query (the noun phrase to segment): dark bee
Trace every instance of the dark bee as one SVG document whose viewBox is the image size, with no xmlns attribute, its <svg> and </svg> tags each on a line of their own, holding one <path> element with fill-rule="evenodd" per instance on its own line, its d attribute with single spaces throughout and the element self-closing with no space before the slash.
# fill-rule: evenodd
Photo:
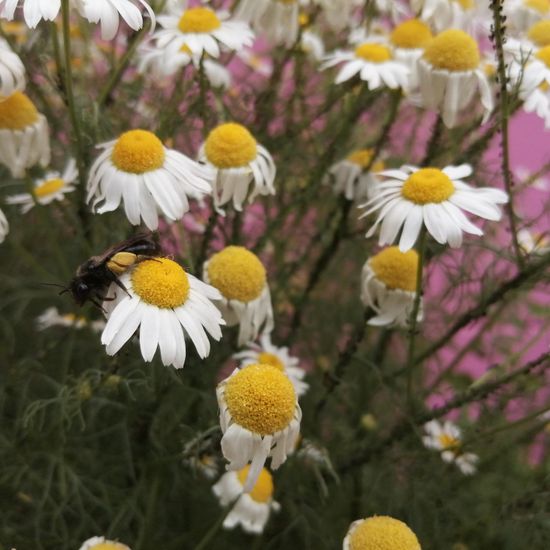
<svg viewBox="0 0 550 550">
<path fill-rule="evenodd" d="M 160 255 L 160 247 L 153 239 L 152 234 L 139 234 L 112 246 L 100 255 L 92 257 L 79 266 L 74 277 L 64 292 L 70 292 L 77 304 L 81 307 L 86 301 L 90 301 L 99 308 L 103 309 L 100 302 L 107 299 L 104 294 L 110 283 L 115 283 L 126 292 L 127 290 L 119 278 L 126 270 L 141 260 Z"/>
</svg>

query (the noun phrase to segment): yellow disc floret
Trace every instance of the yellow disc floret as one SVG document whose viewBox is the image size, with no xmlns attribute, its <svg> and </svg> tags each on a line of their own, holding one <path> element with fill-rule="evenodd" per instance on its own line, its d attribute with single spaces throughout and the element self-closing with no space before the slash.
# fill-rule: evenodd
<svg viewBox="0 0 550 550">
<path fill-rule="evenodd" d="M 374 516 L 364 520 L 354 527 L 353 531 L 350 537 L 350 550 L 422 550 L 417 537 L 413 532 L 405 523 L 388 516 Z"/>
<path fill-rule="evenodd" d="M 369 260 L 369 264 L 378 279 L 385 284 L 387 288 L 392 290 L 397 289 L 412 292 L 416 291 L 417 281 L 418 254 L 413 248 L 403 254 L 396 245 L 385 249 L 374 256 Z"/>
<path fill-rule="evenodd" d="M 549 69 L 550 67 L 550 45 L 542 48 L 536 53 L 535 57 L 543 62 Z"/>
<path fill-rule="evenodd" d="M 384 170 L 384 162 L 379 160 L 372 163 L 372 158 L 374 151 L 373 149 L 360 149 L 362 150 L 357 150 L 348 155 L 347 160 L 359 166 L 364 170 L 370 167 L 370 171 L 375 172 Z"/>
<path fill-rule="evenodd" d="M 54 194 L 64 187 L 65 184 L 63 180 L 59 178 L 48 180 L 39 185 L 40 186 L 35 187 L 33 191 L 36 198 L 44 198 L 50 195 Z"/>
<path fill-rule="evenodd" d="M 541 14 L 546 14 L 550 9 L 550 0 L 524 0 L 524 5 L 529 8 L 533 9 Z"/>
<path fill-rule="evenodd" d="M 184 304 L 188 298 L 190 287 L 188 276 L 182 267 L 175 262 L 167 258 L 156 258 L 151 260 L 147 260 L 139 263 L 132 273 L 131 277 L 133 290 L 142 300 L 152 305 L 165 309 L 176 308 Z"/>
<path fill-rule="evenodd" d="M 21 130 L 37 122 L 39 114 L 36 108 L 30 99 L 23 93 L 18 91 L 2 100 L 0 97 L 0 129 L 17 130 Z"/>
<path fill-rule="evenodd" d="M 465 71 L 474 69 L 478 67 L 480 62 L 480 56 L 477 42 L 469 35 L 463 31 L 455 29 L 449 29 L 438 34 L 428 45 L 423 55 L 426 60 L 436 69 L 443 69 L 451 71 Z"/>
<path fill-rule="evenodd" d="M 455 188 L 450 178 L 443 172 L 436 168 L 422 168 L 409 176 L 402 188 L 402 196 L 412 202 L 422 205 L 432 203 L 440 203 L 448 199 L 455 192 Z"/>
<path fill-rule="evenodd" d="M 372 43 L 365 43 L 358 46 L 355 50 L 355 56 L 362 59 L 375 63 L 381 63 L 392 59 L 392 55 L 390 49 L 382 44 Z"/>
<path fill-rule="evenodd" d="M 208 263 L 208 276 L 210 284 L 217 288 L 227 300 L 236 300 L 246 303 L 258 298 L 261 294 L 266 284 L 266 270 L 256 255 L 243 247 L 229 246 L 213 256 Z"/>
<path fill-rule="evenodd" d="M 285 368 L 283 363 L 277 355 L 267 352 L 261 352 L 258 357 L 258 362 L 261 364 L 270 365 L 284 372 Z"/>
<path fill-rule="evenodd" d="M 208 136 L 205 145 L 205 152 L 208 159 L 212 164 L 219 168 L 235 168 L 245 166 L 257 157 L 257 142 L 251 134 L 244 126 L 234 123 L 227 123 L 219 126 L 212 130 Z"/>
<path fill-rule="evenodd" d="M 225 400 L 230 414 L 235 422 L 249 431 L 263 436 L 273 434 L 286 428 L 293 418 L 296 407 L 296 396 L 293 386 L 288 377 L 276 368 L 268 365 L 253 364 L 245 367 L 229 378 L 225 386 Z"/>
<path fill-rule="evenodd" d="M 110 541 L 105 541 L 91 547 L 90 550 L 129 550 L 129 548 L 125 545 L 118 543 Z"/>
<path fill-rule="evenodd" d="M 438 436 L 438 440 L 440 445 L 443 450 L 457 450 L 460 446 L 460 442 L 458 439 L 447 433 L 443 432 Z"/>
<path fill-rule="evenodd" d="M 527 34 L 528 38 L 535 44 L 540 47 L 546 46 L 550 45 L 550 20 L 546 19 L 538 22 L 531 26 Z"/>
<path fill-rule="evenodd" d="M 186 10 L 179 20 L 178 27 L 181 32 L 186 33 L 208 33 L 220 28 L 221 22 L 214 11 L 206 7 L 197 7 Z"/>
<path fill-rule="evenodd" d="M 474 0 L 453 0 L 463 8 L 461 9 L 468 10 L 474 7 Z"/>
<path fill-rule="evenodd" d="M 248 494 L 253 500 L 259 503 L 266 503 L 270 501 L 272 497 L 274 489 L 272 474 L 264 468 L 263 468 L 260 473 L 257 481 L 254 487 Z M 237 473 L 240 484 L 244 486 L 247 478 L 250 467 L 251 466 L 247 465 Z"/>
<path fill-rule="evenodd" d="M 411 19 L 404 22 L 395 27 L 390 36 L 390 40 L 393 45 L 399 48 L 410 49 L 414 49 L 425 48 L 433 37 L 431 30 L 427 24 L 417 19 Z"/>
<path fill-rule="evenodd" d="M 163 166 L 165 158 L 165 152 L 163 144 L 153 133 L 143 130 L 131 130 L 121 135 L 118 139 L 113 148 L 111 159 L 113 163 L 119 170 L 130 173 L 139 174 L 158 169 Z"/>
</svg>

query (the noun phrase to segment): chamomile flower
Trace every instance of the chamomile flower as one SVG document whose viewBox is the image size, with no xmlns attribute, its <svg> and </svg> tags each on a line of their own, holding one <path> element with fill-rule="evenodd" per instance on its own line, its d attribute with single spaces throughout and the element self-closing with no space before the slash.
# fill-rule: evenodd
<svg viewBox="0 0 550 550">
<path fill-rule="evenodd" d="M 127 546 L 118 542 L 105 539 L 105 537 L 102 536 L 98 537 L 93 537 L 85 541 L 82 545 L 79 550 L 132 550 Z"/>
<path fill-rule="evenodd" d="M 303 379 L 306 373 L 303 369 L 299 367 L 299 359 L 290 355 L 289 351 L 287 347 L 278 347 L 272 344 L 270 334 L 264 334 L 260 337 L 259 344 L 249 342 L 247 350 L 234 354 L 233 358 L 240 361 L 240 368 L 250 364 L 266 364 L 276 367 L 287 375 L 293 384 L 297 395 L 300 396 L 307 392 L 309 386 Z"/>
<path fill-rule="evenodd" d="M 450 166 L 442 169 L 434 168 L 419 168 L 412 166 L 404 166 L 399 170 L 389 170 L 379 174 L 389 179 L 380 185 L 380 193 L 363 206 L 368 208 L 361 218 L 373 212 L 379 211 L 377 220 L 367 233 L 367 237 L 371 237 L 381 223 L 379 245 L 391 244 L 395 241 L 400 230 L 399 248 L 403 253 L 414 246 L 423 224 L 431 236 L 440 244 L 448 243 L 453 249 L 461 246 L 464 232 L 480 236 L 483 232 L 468 220 L 463 210 L 488 220 L 497 221 L 502 217 L 498 205 L 508 202 L 508 195 L 501 190 L 487 187 L 474 188 L 461 181 L 472 174 L 472 169 L 468 164 L 458 166 Z"/>
<path fill-rule="evenodd" d="M 319 35 L 309 30 L 304 30 L 301 35 L 301 47 L 302 51 L 315 61 L 321 61 L 325 54 L 325 49 L 323 41 Z"/>
<path fill-rule="evenodd" d="M 215 456 L 208 454 L 203 454 L 199 456 L 192 456 L 184 462 L 189 466 L 196 472 L 198 472 L 202 475 L 207 479 L 212 480 L 218 476 L 218 464 Z"/>
<path fill-rule="evenodd" d="M 75 0 L 75 3 L 81 15 L 91 23 L 99 23 L 101 26 L 101 36 L 103 40 L 112 40 L 118 32 L 120 16 L 132 30 L 137 31 L 143 27 L 143 16 L 140 8 L 145 8 L 152 22 L 152 29 L 155 25 L 155 15 L 149 4 L 144 0 Z"/>
<path fill-rule="evenodd" d="M 257 142 L 250 132 L 242 125 L 234 123 L 224 123 L 213 129 L 207 137 L 199 152 L 199 160 L 207 164 L 215 173 L 212 193 L 216 209 L 231 201 L 235 210 L 241 211 L 243 203 L 248 195 L 248 202 L 252 202 L 258 195 L 275 195 L 274 181 L 276 174 L 275 164 L 269 152 Z M 249 194 L 249 184 L 253 184 L 252 189 Z"/>
<path fill-rule="evenodd" d="M 550 251 L 550 240 L 547 235 L 530 231 L 527 229 L 521 229 L 518 233 L 518 242 L 523 252 L 529 255 L 541 255 Z"/>
<path fill-rule="evenodd" d="M 157 229 L 159 212 L 171 222 L 181 219 L 189 209 L 189 198 L 200 199 L 211 192 L 212 175 L 210 170 L 176 151 L 165 147 L 153 133 L 143 130 L 132 130 L 122 134 L 118 139 L 98 146 L 104 150 L 92 165 L 87 186 L 87 203 L 92 201 L 92 208 L 99 214 L 114 211 L 122 201 L 127 218 L 132 225 L 139 225 L 142 220 L 151 231 Z"/>
<path fill-rule="evenodd" d="M 61 0 L 23 0 L 22 6 L 23 8 L 23 15 L 26 23 L 29 28 L 35 28 L 42 19 L 52 21 L 56 18 L 60 10 L 61 4 Z M 5 18 L 9 20 L 13 20 L 15 15 L 15 10 L 18 5 L 18 0 L 0 0 L 0 18 Z"/>
<path fill-rule="evenodd" d="M 373 162 L 372 157 L 373 153 L 373 149 L 361 149 L 352 152 L 344 159 L 331 166 L 328 171 L 329 177 L 325 178 L 325 184 L 332 180 L 334 191 L 339 194 L 343 194 L 349 200 L 361 201 L 372 198 L 378 193 L 379 181 L 377 173 L 384 170 L 384 163 L 380 159 Z"/>
<path fill-rule="evenodd" d="M 2 243 L 5 239 L 5 238 L 9 231 L 9 224 L 7 219 L 4 213 L 0 209 L 0 243 Z"/>
<path fill-rule="evenodd" d="M 159 48 L 166 48 L 172 53 L 180 51 L 185 46 L 192 55 L 200 57 L 205 53 L 216 58 L 220 56 L 220 47 L 236 51 L 252 45 L 254 38 L 254 34 L 245 22 L 229 20 L 226 12 L 217 12 L 206 6 L 196 7 L 182 10 L 177 3 L 168 8 L 167 14 L 159 15 L 158 22 L 162 29 L 157 31 L 153 36 Z"/>
<path fill-rule="evenodd" d="M 101 332 L 105 326 L 105 322 L 103 320 L 91 321 L 82 316 L 78 316 L 73 313 L 62 314 L 56 307 L 50 307 L 36 318 L 36 327 L 38 331 L 43 331 L 52 327 L 57 327 L 73 328 L 79 330 L 88 326 L 95 332 Z"/>
<path fill-rule="evenodd" d="M 516 31 L 521 32 L 525 31 L 535 23 L 550 16 L 550 0 L 507 0 L 505 3 L 505 10 L 508 20 Z"/>
<path fill-rule="evenodd" d="M 103 306 L 108 314 L 108 320 L 100 340 L 106 347 L 107 354 L 115 355 L 140 327 L 139 340 L 142 357 L 147 362 L 152 361 L 158 346 L 163 364 L 180 368 L 184 366 L 186 355 L 185 334 L 190 338 L 201 358 L 207 357 L 211 351 L 207 331 L 216 342 L 221 338 L 221 325 L 225 324 L 218 310 L 211 300 L 220 300 L 220 295 L 218 291 L 189 274 L 177 263 L 167 258 L 153 258 L 139 263 L 120 277 L 120 282 L 127 288 L 126 292 L 113 282 L 107 293 L 108 298 L 114 297 L 114 300 L 104 302 Z"/>
<path fill-rule="evenodd" d="M 362 520 L 358 520 L 352 523 L 343 542 L 343 550 L 421 550 L 421 546 L 414 532 L 403 522 L 388 516 L 373 516 Z"/>
<path fill-rule="evenodd" d="M 238 340 L 240 346 L 256 339 L 261 330 L 265 333 L 270 333 L 273 329 L 273 313 L 269 288 L 266 279 L 266 270 L 257 256 L 243 247 L 235 246 L 229 246 L 214 255 L 204 264 L 203 273 L 204 281 L 218 289 L 222 297 L 217 303 L 228 326 L 239 325 L 239 333 Z"/>
<path fill-rule="evenodd" d="M 404 253 L 400 251 L 398 247 L 388 247 L 370 258 L 362 268 L 361 299 L 364 305 L 372 309 L 377 315 L 369 319 L 368 324 L 376 326 L 394 326 L 407 327 L 414 307 L 417 283 L 418 253 L 414 250 L 410 250 Z M 417 320 L 421 322 L 423 315 L 421 302 Z"/>
<path fill-rule="evenodd" d="M 5 165 L 10 170 L 13 177 L 18 178 L 23 177 L 27 169 L 37 164 L 44 166 L 50 163 L 50 149 L 47 119 L 38 112 L 31 100 L 21 92 L 17 91 L 0 102 L 0 141 L 2 145 L 0 149 L 0 163 Z"/>
<path fill-rule="evenodd" d="M 279 511 L 280 505 L 273 498 L 274 487 L 272 475 L 263 467 L 255 484 L 249 493 L 244 493 L 244 486 L 250 467 L 246 466 L 238 471 L 232 471 L 225 473 L 213 487 L 213 492 L 218 498 L 221 506 L 227 506 L 234 503 L 231 510 L 224 520 L 223 527 L 227 529 L 231 529 L 240 524 L 245 532 L 258 535 L 262 533 L 272 511 Z"/>
<path fill-rule="evenodd" d="M 49 172 L 42 178 L 35 180 L 32 193 L 25 193 L 8 196 L 5 203 L 12 205 L 20 205 L 22 214 L 29 212 L 36 204 L 47 205 L 54 201 L 62 201 L 67 193 L 73 192 L 76 189 L 73 184 L 78 176 L 75 159 L 70 159 L 63 173 L 55 172 Z"/>
<path fill-rule="evenodd" d="M 367 82 L 368 88 L 372 90 L 385 86 L 391 89 L 408 88 L 410 71 L 403 63 L 395 59 L 389 46 L 380 42 L 369 41 L 359 44 L 354 51 L 346 51 L 338 50 L 326 56 L 320 70 L 322 70 L 344 63 L 335 79 L 336 85 L 345 82 L 358 75 L 362 81 Z"/>
<path fill-rule="evenodd" d="M 458 120 L 458 115 L 470 105 L 475 95 L 479 91 L 481 103 L 484 109 L 484 121 L 488 118 L 493 108 L 493 97 L 487 76 L 482 68 L 480 55 L 477 42 L 463 30 L 451 29 L 438 34 L 428 45 L 418 63 L 418 75 L 423 104 L 426 108 L 440 112 L 446 127 L 454 127 Z"/>
<path fill-rule="evenodd" d="M 241 369 L 237 369 L 226 379 L 219 384 L 216 391 L 220 414 L 220 423 L 223 435 L 221 442 L 222 453 L 229 462 L 227 469 L 233 471 L 240 470 L 250 463 L 250 467 L 243 485 L 244 492 L 248 493 L 253 489 L 268 457 L 271 457 L 271 469 L 277 469 L 294 449 L 298 438 L 302 413 L 292 384 L 288 377 L 275 367 L 268 365 L 249 365 Z"/>
<path fill-rule="evenodd" d="M 21 60 L 17 54 L 12 51 L 9 45 L 5 40 L 0 38 L 0 98 L 12 95 L 16 91 L 23 91 L 26 85 L 25 76 L 25 69 Z"/>
<path fill-rule="evenodd" d="M 529 93 L 529 92 L 540 88 L 542 92 L 547 91 L 550 86 L 550 44 L 534 51 L 523 71 L 523 78 L 521 88 L 523 93 Z"/>
<path fill-rule="evenodd" d="M 472 453 L 465 453 L 461 450 L 462 445 L 460 428 L 448 420 L 442 424 L 436 420 L 432 420 L 424 425 L 424 429 L 427 435 L 423 436 L 422 440 L 426 448 L 433 450 L 440 451 L 442 459 L 448 463 L 455 463 L 456 465 L 464 475 L 471 475 L 475 473 L 477 469 L 476 465 L 479 459 L 478 456 Z"/>
</svg>

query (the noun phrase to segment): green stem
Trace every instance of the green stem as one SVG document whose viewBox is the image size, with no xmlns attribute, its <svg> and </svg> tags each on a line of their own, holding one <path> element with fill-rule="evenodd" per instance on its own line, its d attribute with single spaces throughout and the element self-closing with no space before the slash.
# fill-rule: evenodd
<svg viewBox="0 0 550 550">
<path fill-rule="evenodd" d="M 203 550 L 209 547 L 210 542 L 217 533 L 223 524 L 224 521 L 229 514 L 232 510 L 234 505 L 240 496 L 229 504 L 218 519 L 207 532 L 201 540 L 194 550 Z"/>
</svg>

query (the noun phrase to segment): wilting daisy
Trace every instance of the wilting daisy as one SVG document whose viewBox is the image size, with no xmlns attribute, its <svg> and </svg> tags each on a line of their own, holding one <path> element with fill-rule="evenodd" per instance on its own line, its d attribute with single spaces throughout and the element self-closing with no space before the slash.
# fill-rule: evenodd
<svg viewBox="0 0 550 550">
<path fill-rule="evenodd" d="M 105 539 L 105 537 L 102 536 L 98 537 L 93 537 L 85 541 L 82 545 L 79 550 L 132 550 L 127 546 L 118 542 Z"/>
<path fill-rule="evenodd" d="M 6 198 L 6 203 L 12 205 L 20 205 L 22 214 L 24 214 L 31 210 L 35 204 L 46 205 L 54 201 L 62 201 L 67 193 L 73 192 L 75 188 L 73 184 L 78 176 L 75 159 L 70 159 L 63 173 L 55 172 L 48 172 L 45 177 L 35 180 L 32 193 L 26 193 L 11 195 Z"/>
<path fill-rule="evenodd" d="M 155 27 L 155 15 L 152 9 L 146 1 L 142 0 L 75 0 L 75 4 L 82 16 L 92 23 L 99 23 L 101 26 L 101 36 L 103 40 L 110 40 L 114 38 L 119 28 L 119 18 L 121 17 L 132 30 L 137 31 L 143 27 L 143 16 L 140 8 L 144 7 L 152 21 L 152 27 Z"/>
<path fill-rule="evenodd" d="M 70 328 L 81 329 L 89 327 L 95 332 L 101 332 L 105 326 L 105 321 L 101 319 L 93 321 L 90 321 L 86 318 L 82 316 L 78 316 L 73 313 L 67 313 L 63 314 L 55 307 L 50 307 L 36 318 L 36 326 L 37 330 L 42 331 L 55 326 Z"/>
<path fill-rule="evenodd" d="M 42 19 L 52 21 L 56 18 L 60 10 L 61 4 L 61 0 L 23 0 L 22 4 L 23 10 L 23 16 L 28 27 L 35 28 Z M 18 5 L 18 0 L 0 0 L 0 16 L 9 20 L 13 19 L 15 15 L 15 11 Z"/>
<path fill-rule="evenodd" d="M 343 542 L 343 550 L 421 550 L 420 544 L 414 532 L 403 522 L 388 516 L 374 516 L 362 520 L 358 520 L 352 523 Z"/>
<path fill-rule="evenodd" d="M 23 91 L 26 85 L 25 78 L 25 69 L 21 60 L 17 54 L 12 51 L 9 45 L 5 40 L 0 38 L 0 97 L 4 97 L 12 95 L 15 91 Z"/>
<path fill-rule="evenodd" d="M 92 208 L 101 214 L 117 209 L 122 201 L 126 215 L 132 225 L 140 225 L 141 219 L 151 231 L 158 228 L 158 212 L 162 213 L 169 221 L 180 220 L 189 209 L 188 198 L 200 199 L 211 191 L 212 174 L 210 170 L 176 151 L 165 147 L 153 133 L 143 130 L 132 130 L 122 134 L 117 140 L 97 146 L 104 150 L 91 167 L 87 188 L 87 203 L 93 200 Z"/>
<path fill-rule="evenodd" d="M 259 195 L 275 194 L 274 181 L 276 173 L 276 167 L 270 154 L 263 146 L 259 144 L 251 134 L 244 126 L 234 123 L 226 123 L 220 125 L 211 131 L 199 152 L 199 160 L 206 163 L 215 173 L 215 177 L 212 192 L 216 208 L 231 201 L 236 210 L 242 210 L 242 205 L 246 198 L 251 202 Z M 249 189 L 251 182 L 253 186 L 249 195 Z"/>
<path fill-rule="evenodd" d="M 436 420 L 432 420 L 424 425 L 424 429 L 428 435 L 422 437 L 423 444 L 429 449 L 440 451 L 442 459 L 448 463 L 455 463 L 464 475 L 473 475 L 477 470 L 477 464 L 479 457 L 472 453 L 464 453 L 461 448 L 462 444 L 461 437 L 461 432 L 458 426 L 448 420 L 442 424 Z"/>
<path fill-rule="evenodd" d="M 220 423 L 223 434 L 221 445 L 223 455 L 229 462 L 227 470 L 240 470 L 250 463 L 250 468 L 243 486 L 244 492 L 250 492 L 256 483 L 267 458 L 271 456 L 271 469 L 277 469 L 294 449 L 299 435 L 300 422 L 302 415 L 293 386 L 288 377 L 275 367 L 267 365 L 249 365 L 241 369 L 237 369 L 226 379 L 219 384 L 216 391 L 220 413 Z"/>
<path fill-rule="evenodd" d="M 412 166 L 404 166 L 399 170 L 389 170 L 379 174 L 389 179 L 380 185 L 380 193 L 363 206 L 367 208 L 362 217 L 379 210 L 377 221 L 368 231 L 367 237 L 371 237 L 381 223 L 379 245 L 391 244 L 396 240 L 398 233 L 402 229 L 399 245 L 400 251 L 405 252 L 414 246 L 423 224 L 431 236 L 440 244 L 448 243 L 453 249 L 461 246 L 464 232 L 480 236 L 483 232 L 468 220 L 463 210 L 488 220 L 497 221 L 501 219 L 501 211 L 497 205 L 507 203 L 508 195 L 501 190 L 487 187 L 474 188 L 461 181 L 472 174 L 472 169 L 468 164 L 457 166 L 449 166 L 441 170 L 437 168 L 420 168 Z"/>
<path fill-rule="evenodd" d="M 233 358 L 239 361 L 241 368 L 250 364 L 265 364 L 273 366 L 285 373 L 290 379 L 294 386 L 297 395 L 301 396 L 308 390 L 309 386 L 303 379 L 306 373 L 303 369 L 299 367 L 299 359 L 290 355 L 289 351 L 287 347 L 278 347 L 271 343 L 271 336 L 268 334 L 263 334 L 260 338 L 259 344 L 249 342 L 247 350 L 234 354 Z"/>
<path fill-rule="evenodd" d="M 270 333 L 273 329 L 273 313 L 269 288 L 267 282 L 266 270 L 257 256 L 243 247 L 235 246 L 230 246 L 213 255 L 204 265 L 203 272 L 203 278 L 206 283 L 210 284 L 220 291 L 222 298 L 217 304 L 228 326 L 233 326 L 239 324 L 239 345 L 243 345 L 256 339 L 261 330 L 265 333 Z"/>
<path fill-rule="evenodd" d="M 153 36 L 159 48 L 166 48 L 172 53 L 181 51 L 183 47 L 187 48 L 191 55 L 201 57 L 204 53 L 217 58 L 220 54 L 220 47 L 236 51 L 252 45 L 254 38 L 254 34 L 245 22 L 227 19 L 227 12 L 215 11 L 205 6 L 183 9 L 175 3 L 168 7 L 167 13 L 158 16 L 158 22 L 162 29 L 157 31 Z"/>
<path fill-rule="evenodd" d="M 9 231 L 9 224 L 2 210 L 0 210 L 0 243 L 2 243 L 5 239 L 5 238 Z"/>
<path fill-rule="evenodd" d="M 538 255 L 544 254 L 550 250 L 550 239 L 546 234 L 532 232 L 527 229 L 521 229 L 517 234 L 519 244 L 524 253 Z"/>
<path fill-rule="evenodd" d="M 0 162 L 9 168 L 13 177 L 18 178 L 25 176 L 26 169 L 38 164 L 45 166 L 50 163 L 50 149 L 47 119 L 38 112 L 31 100 L 23 93 L 17 91 L 0 102 L 0 141 L 2 145 L 0 149 Z"/>
<path fill-rule="evenodd" d="M 439 34 L 431 41 L 418 61 L 418 75 L 423 104 L 426 108 L 435 110 L 441 113 L 444 122 L 447 127 L 452 127 L 456 125 L 459 113 L 470 105 L 478 90 L 485 111 L 484 120 L 488 118 L 493 108 L 493 99 L 487 76 L 483 70 L 477 42 L 462 30 L 450 29 Z"/>
<path fill-rule="evenodd" d="M 407 88 L 409 82 L 410 70 L 402 63 L 394 58 L 389 46 L 380 42 L 369 41 L 359 44 L 353 52 L 338 50 L 326 56 L 325 61 L 321 66 L 321 70 L 344 63 L 335 80 L 336 85 L 345 82 L 358 75 L 362 81 L 367 82 L 368 88 L 372 90 L 385 86 L 391 89 L 402 88 Z"/>
<path fill-rule="evenodd" d="M 539 20 L 550 17 L 550 2 L 547 0 L 507 0 L 504 4 L 505 11 L 507 15 L 508 20 L 516 31 L 522 32 L 526 30 Z"/>
<path fill-rule="evenodd" d="M 271 511 L 279 511 L 280 505 L 273 498 L 274 487 L 272 475 L 263 467 L 254 486 L 248 493 L 244 493 L 244 486 L 250 467 L 246 466 L 238 471 L 232 471 L 225 473 L 213 487 L 213 492 L 218 498 L 221 506 L 227 506 L 234 503 L 231 510 L 224 520 L 223 527 L 227 529 L 231 529 L 240 524 L 244 531 L 253 534 L 261 534 L 269 518 Z"/>
<path fill-rule="evenodd" d="M 101 341 L 106 347 L 107 354 L 115 355 L 140 327 L 139 339 L 141 354 L 146 362 L 152 361 L 158 346 L 164 366 L 172 365 L 177 368 L 183 368 L 186 356 L 185 334 L 190 338 L 201 358 L 207 357 L 211 351 L 207 331 L 216 342 L 221 338 L 221 325 L 225 324 L 218 310 L 211 300 L 220 300 L 220 295 L 218 291 L 189 274 L 177 263 L 167 258 L 156 258 L 138 263 L 133 269 L 124 273 L 119 279 L 128 291 L 123 291 L 117 284 L 113 283 L 106 294 L 113 301 L 105 301 L 103 305 L 108 314 L 107 324 L 101 336 Z"/>
<path fill-rule="evenodd" d="M 380 160 L 373 161 L 372 157 L 373 153 L 373 149 L 364 149 L 354 151 L 343 160 L 339 161 L 329 168 L 328 172 L 329 176 L 325 180 L 325 184 L 332 180 L 334 192 L 345 195 L 346 199 L 359 201 L 366 200 L 375 196 L 378 191 L 379 181 L 377 173 L 384 170 L 384 163 Z"/>
<path fill-rule="evenodd" d="M 418 261 L 418 254 L 414 249 L 403 253 L 396 247 L 389 247 L 370 258 L 362 268 L 361 299 L 364 305 L 372 309 L 377 315 L 369 319 L 368 324 L 378 326 L 387 326 L 396 325 L 405 328 L 408 324 L 413 310 L 416 293 Z M 422 320 L 422 301 L 417 320 Z"/>
</svg>

